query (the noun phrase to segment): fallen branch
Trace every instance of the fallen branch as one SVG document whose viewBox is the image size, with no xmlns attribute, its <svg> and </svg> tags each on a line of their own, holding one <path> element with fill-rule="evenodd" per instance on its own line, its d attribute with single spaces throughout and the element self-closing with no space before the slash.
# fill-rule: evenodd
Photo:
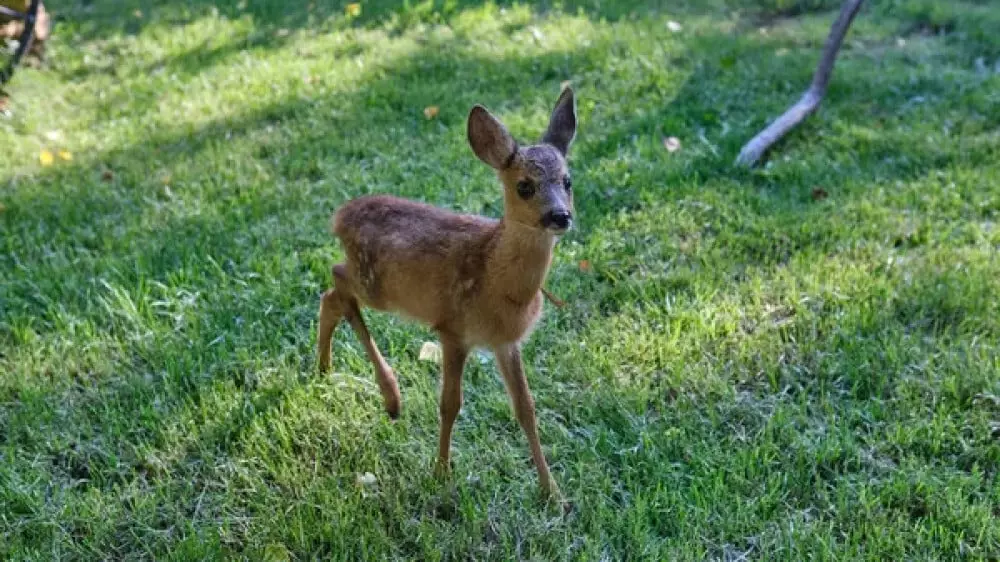
<svg viewBox="0 0 1000 562">
<path fill-rule="evenodd" d="M 747 143 L 742 149 L 737 159 L 736 164 L 750 167 L 754 166 L 772 146 L 816 110 L 824 96 L 835 64 L 836 58 L 848 29 L 859 10 L 864 0 L 845 0 L 828 36 L 818 65 L 809 88 L 795 104 Z"/>
</svg>

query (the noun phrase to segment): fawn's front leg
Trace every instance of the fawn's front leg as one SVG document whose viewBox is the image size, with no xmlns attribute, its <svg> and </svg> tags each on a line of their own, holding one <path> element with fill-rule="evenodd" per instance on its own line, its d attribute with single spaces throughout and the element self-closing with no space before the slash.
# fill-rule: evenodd
<svg viewBox="0 0 1000 562">
<path fill-rule="evenodd" d="M 541 488 L 544 494 L 551 498 L 558 498 L 560 494 L 557 486 L 551 475 L 541 447 L 537 431 L 534 403 L 523 369 L 520 349 L 518 344 L 509 344 L 495 348 L 494 352 L 508 392 L 517 419 L 527 438 L 533 460 L 537 470 Z"/>
<path fill-rule="evenodd" d="M 460 341 L 445 334 L 441 334 L 442 354 L 442 386 L 439 406 L 440 416 L 440 427 L 439 450 L 436 471 L 440 474 L 450 473 L 450 451 L 451 437 L 454 424 L 462 405 L 462 389 L 461 384 L 465 362 L 469 351 Z"/>
</svg>

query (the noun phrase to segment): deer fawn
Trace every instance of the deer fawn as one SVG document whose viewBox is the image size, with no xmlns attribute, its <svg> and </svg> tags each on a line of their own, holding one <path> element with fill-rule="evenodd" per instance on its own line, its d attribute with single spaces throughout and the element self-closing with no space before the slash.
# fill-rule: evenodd
<svg viewBox="0 0 1000 562">
<path fill-rule="evenodd" d="M 387 196 L 365 196 L 344 204 L 333 216 L 332 229 L 345 249 L 346 261 L 331 268 L 335 287 L 322 294 L 320 310 L 318 341 L 319 369 L 326 372 L 330 365 L 332 332 L 341 319 L 346 318 L 372 361 L 387 413 L 394 419 L 399 415 L 401 399 L 395 375 L 377 348 L 363 320 L 359 306 L 395 312 L 433 327 L 441 339 L 443 376 L 440 405 L 439 471 L 448 472 L 452 429 L 462 403 L 461 379 L 467 355 L 473 347 L 492 347 L 518 422 L 526 435 L 544 494 L 558 497 L 558 488 L 551 476 L 538 438 L 534 406 L 522 365 L 520 344 L 542 313 L 542 291 L 557 238 L 572 226 L 573 196 L 565 157 L 577 131 L 574 92 L 566 87 L 558 99 L 540 144 L 520 147 L 501 122 L 479 104 L 470 111 L 467 128 L 468 141 L 478 158 L 495 169 L 504 189 L 504 216 L 500 221 L 478 216 L 454 214 L 431 206 Z"/>
</svg>

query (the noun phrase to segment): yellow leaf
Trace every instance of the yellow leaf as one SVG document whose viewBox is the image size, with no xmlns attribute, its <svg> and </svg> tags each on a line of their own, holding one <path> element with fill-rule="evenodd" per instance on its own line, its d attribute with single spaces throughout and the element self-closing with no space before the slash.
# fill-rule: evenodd
<svg viewBox="0 0 1000 562">
<path fill-rule="evenodd" d="M 439 114 L 439 110 L 438 106 L 429 106 L 425 107 L 423 111 L 426 118 L 431 119 L 435 118 Z"/>
<path fill-rule="evenodd" d="M 1 201 L 0 204 L 0 213 L 6 211 L 6 207 Z"/>
<path fill-rule="evenodd" d="M 53 164 L 54 160 L 54 156 L 50 151 L 46 150 L 42 150 L 39 155 L 39 160 L 42 166 L 49 166 Z"/>
<path fill-rule="evenodd" d="M 58 156 L 63 160 L 68 161 L 72 161 L 73 157 L 72 153 L 68 151 L 63 150 L 58 152 Z"/>
<path fill-rule="evenodd" d="M 360 16 L 361 12 L 361 3 L 350 3 L 345 6 L 345 12 L 347 16 L 352 17 L 356 17 Z"/>
</svg>

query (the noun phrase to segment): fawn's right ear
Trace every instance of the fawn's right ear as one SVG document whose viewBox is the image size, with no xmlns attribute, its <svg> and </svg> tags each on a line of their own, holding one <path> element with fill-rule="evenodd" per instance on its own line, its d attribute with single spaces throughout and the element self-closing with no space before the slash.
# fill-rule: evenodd
<svg viewBox="0 0 1000 562">
<path fill-rule="evenodd" d="M 501 122 L 492 115 L 482 106 L 476 105 L 470 112 L 467 132 L 470 145 L 477 156 L 485 163 L 498 170 L 503 170 L 510 166 L 518 149 L 517 143 Z"/>
</svg>

